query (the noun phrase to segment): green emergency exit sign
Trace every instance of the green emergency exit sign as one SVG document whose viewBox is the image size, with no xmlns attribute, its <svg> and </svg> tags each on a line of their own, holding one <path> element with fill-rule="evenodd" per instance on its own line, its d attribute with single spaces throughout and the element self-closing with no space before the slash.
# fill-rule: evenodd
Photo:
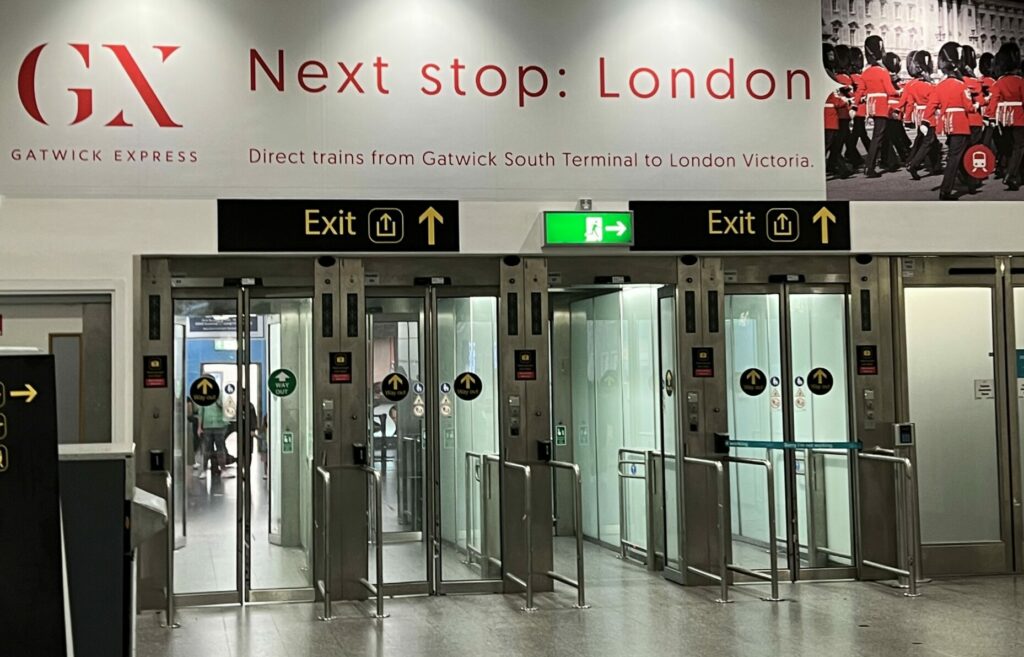
<svg viewBox="0 0 1024 657">
<path fill-rule="evenodd" d="M 546 211 L 544 215 L 545 246 L 631 246 L 634 240 L 633 223 L 633 213 L 628 211 L 613 212 Z"/>
</svg>

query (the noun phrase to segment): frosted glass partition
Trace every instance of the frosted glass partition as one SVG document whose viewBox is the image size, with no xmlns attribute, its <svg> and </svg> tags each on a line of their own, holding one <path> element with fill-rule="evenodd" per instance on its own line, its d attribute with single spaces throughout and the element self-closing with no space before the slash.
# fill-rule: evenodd
<svg viewBox="0 0 1024 657">
<path fill-rule="evenodd" d="M 1000 540 L 996 417 L 995 400 L 978 388 L 991 383 L 994 377 L 992 307 L 992 289 L 985 287 L 959 287 L 939 288 L 907 287 L 905 295 L 910 420 L 916 423 L 919 492 L 922 542 L 933 543 L 991 541 Z"/>
<path fill-rule="evenodd" d="M 794 440 L 798 442 L 849 442 L 849 432 L 846 323 L 845 294 L 793 294 L 789 296 L 790 308 L 791 357 L 793 376 L 793 410 Z M 798 521 L 801 545 L 809 550 L 808 556 L 813 558 L 819 546 L 835 554 L 852 555 L 850 497 L 849 456 L 798 451 L 797 484 Z M 833 386 L 829 392 L 818 395 L 811 391 L 812 382 L 827 373 L 832 376 Z M 827 558 L 818 554 L 818 560 L 811 565 L 826 565 Z M 818 483 L 815 487 L 807 484 L 812 478 Z M 842 563 L 851 564 L 850 559 L 839 558 Z"/>
<path fill-rule="evenodd" d="M 730 294 L 725 299 L 726 361 L 728 369 L 727 399 L 729 435 L 736 440 L 764 441 L 783 442 L 783 423 L 781 378 L 782 374 L 780 320 L 780 300 L 778 294 Z M 769 567 L 768 552 L 747 548 L 751 544 L 763 547 L 770 545 L 767 518 L 767 489 L 763 469 L 747 465 L 731 464 L 730 468 L 732 523 L 734 559 L 748 567 Z M 780 536 L 784 536 L 785 518 L 785 498 L 782 451 L 757 448 L 737 448 L 732 451 L 737 456 L 772 460 L 776 473 L 776 519 Z M 768 378 L 764 392 L 754 397 L 741 391 L 741 376 L 750 369 L 757 369 Z"/>
<path fill-rule="evenodd" d="M 659 375 L 661 379 L 662 427 L 664 464 L 665 547 L 667 565 L 680 570 L 679 530 L 678 459 L 672 457 L 676 455 L 677 423 L 675 403 L 678 392 L 679 368 L 676 355 L 675 312 L 675 301 L 673 297 L 659 298 L 659 314 L 661 357 Z M 669 387 L 668 372 L 672 373 L 672 388 Z"/>
<path fill-rule="evenodd" d="M 660 449 L 660 422 L 657 299 L 657 288 L 638 286 L 571 303 L 570 329 L 571 335 L 574 454 L 583 478 L 584 534 L 612 545 L 618 545 L 620 539 L 618 449 L 625 447 L 641 450 Z M 626 480 L 627 523 L 625 540 L 646 548 L 646 503 L 644 481 Z M 642 465 L 637 465 L 637 475 L 644 472 Z"/>
<path fill-rule="evenodd" d="M 587 536 L 596 538 L 599 534 L 598 489 L 597 456 L 594 425 L 595 419 L 596 393 L 593 356 L 594 350 L 594 326 L 593 322 L 594 304 L 592 298 L 571 304 L 570 314 L 571 348 L 572 422 L 573 455 L 581 470 L 583 513 L 583 532 Z"/>
<path fill-rule="evenodd" d="M 596 411 L 595 415 L 596 439 L 599 475 L 598 482 L 598 500 L 600 517 L 599 538 L 604 542 L 617 545 L 620 538 L 617 477 L 615 473 L 619 448 L 624 446 L 622 379 L 622 332 L 620 299 L 618 293 L 597 297 L 594 301 L 594 322 L 595 334 L 593 358 L 595 363 L 596 385 Z"/>
</svg>

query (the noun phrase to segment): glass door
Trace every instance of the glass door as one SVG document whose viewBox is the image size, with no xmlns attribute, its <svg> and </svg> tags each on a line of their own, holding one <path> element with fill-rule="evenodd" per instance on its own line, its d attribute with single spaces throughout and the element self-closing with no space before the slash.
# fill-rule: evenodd
<svg viewBox="0 0 1024 657">
<path fill-rule="evenodd" d="M 764 470 L 741 464 L 730 464 L 733 547 L 733 561 L 748 568 L 768 568 L 770 550 L 776 550 L 795 582 L 801 570 L 853 566 L 851 513 L 850 432 L 847 337 L 847 294 L 841 286 L 767 285 L 729 287 L 725 300 L 727 350 L 729 431 L 736 456 L 770 460 L 775 470 L 776 536 L 768 536 L 767 491 Z"/>
<path fill-rule="evenodd" d="M 500 483 L 498 409 L 497 297 L 492 293 L 428 287 L 421 294 L 371 297 L 367 300 L 372 423 L 368 442 L 375 466 L 381 473 L 384 492 L 383 563 L 385 583 L 391 592 L 443 593 L 461 591 L 500 591 L 501 583 Z M 369 550 L 371 572 L 375 567 L 375 550 Z"/>
<path fill-rule="evenodd" d="M 175 295 L 175 443 L 185 455 L 186 467 L 175 469 L 175 480 L 182 504 L 182 534 L 187 536 L 175 552 L 175 594 L 181 602 L 200 604 L 312 599 L 310 560 L 312 541 L 312 389 L 312 298 L 255 298 L 248 288 L 239 288 L 233 298 L 214 293 L 206 298 L 185 298 L 185 293 Z"/>
<path fill-rule="evenodd" d="M 1021 313 L 1007 317 L 1007 303 L 1018 309 L 1023 296 L 1016 287 L 1004 299 L 1002 283 L 993 262 L 988 260 L 989 268 L 961 269 L 935 266 L 905 278 L 903 292 L 909 420 L 916 424 L 916 451 L 923 569 L 926 576 L 1012 572 L 1013 565 L 1013 498 L 1009 416 L 1021 396 Z M 1004 337 L 1012 330 L 1017 341 Z"/>
</svg>

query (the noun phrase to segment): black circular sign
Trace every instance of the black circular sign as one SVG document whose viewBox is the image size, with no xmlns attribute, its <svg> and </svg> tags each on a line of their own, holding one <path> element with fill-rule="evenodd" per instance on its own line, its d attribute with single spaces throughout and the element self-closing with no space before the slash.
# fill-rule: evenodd
<svg viewBox="0 0 1024 657">
<path fill-rule="evenodd" d="M 808 387 L 812 394 L 819 395 L 823 395 L 827 394 L 833 389 L 834 383 L 834 379 L 831 373 L 827 369 L 818 367 L 812 370 L 807 376 Z"/>
<path fill-rule="evenodd" d="M 384 377 L 382 384 L 382 394 L 388 400 L 397 402 L 402 400 L 409 394 L 409 382 L 407 378 L 401 374 L 397 373 L 391 373 Z"/>
<path fill-rule="evenodd" d="M 749 396 L 757 396 L 763 393 L 767 385 L 767 378 L 764 372 L 756 368 L 749 368 L 742 373 L 740 379 L 740 386 L 742 391 Z"/>
<path fill-rule="evenodd" d="M 204 375 L 197 379 L 191 384 L 189 395 L 191 399 L 196 405 L 204 407 L 212 405 L 220 399 L 220 386 L 212 376 Z"/>
<path fill-rule="evenodd" d="M 777 387 L 779 386 L 781 382 L 779 377 L 775 376 L 774 376 L 772 377 L 771 378 L 770 383 L 773 387 Z"/>
<path fill-rule="evenodd" d="M 465 372 L 458 375 L 455 379 L 454 391 L 457 397 L 468 402 L 474 400 L 480 396 L 482 392 L 482 380 L 475 373 L 469 372 Z"/>
</svg>

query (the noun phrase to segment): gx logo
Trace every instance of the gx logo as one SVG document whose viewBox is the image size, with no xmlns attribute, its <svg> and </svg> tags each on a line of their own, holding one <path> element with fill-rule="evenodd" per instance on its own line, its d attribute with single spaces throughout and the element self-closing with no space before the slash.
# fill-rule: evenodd
<svg viewBox="0 0 1024 657">
<path fill-rule="evenodd" d="M 103 44 L 102 47 L 112 53 L 155 121 L 161 128 L 178 128 L 183 127 L 172 118 L 127 46 L 122 44 Z M 21 64 L 18 77 L 18 90 L 22 105 L 31 118 L 43 125 L 48 125 L 39 107 L 36 88 L 39 59 L 48 44 L 44 43 L 31 50 Z M 89 88 L 69 88 L 77 103 L 76 116 L 70 125 L 78 125 L 93 115 L 94 90 Z M 90 68 L 92 61 L 90 44 L 67 44 L 78 53 L 86 69 Z M 106 127 L 133 127 L 133 123 L 128 123 L 123 109 L 106 123 Z M 161 63 L 165 62 L 181 46 L 152 46 L 161 54 Z"/>
</svg>

